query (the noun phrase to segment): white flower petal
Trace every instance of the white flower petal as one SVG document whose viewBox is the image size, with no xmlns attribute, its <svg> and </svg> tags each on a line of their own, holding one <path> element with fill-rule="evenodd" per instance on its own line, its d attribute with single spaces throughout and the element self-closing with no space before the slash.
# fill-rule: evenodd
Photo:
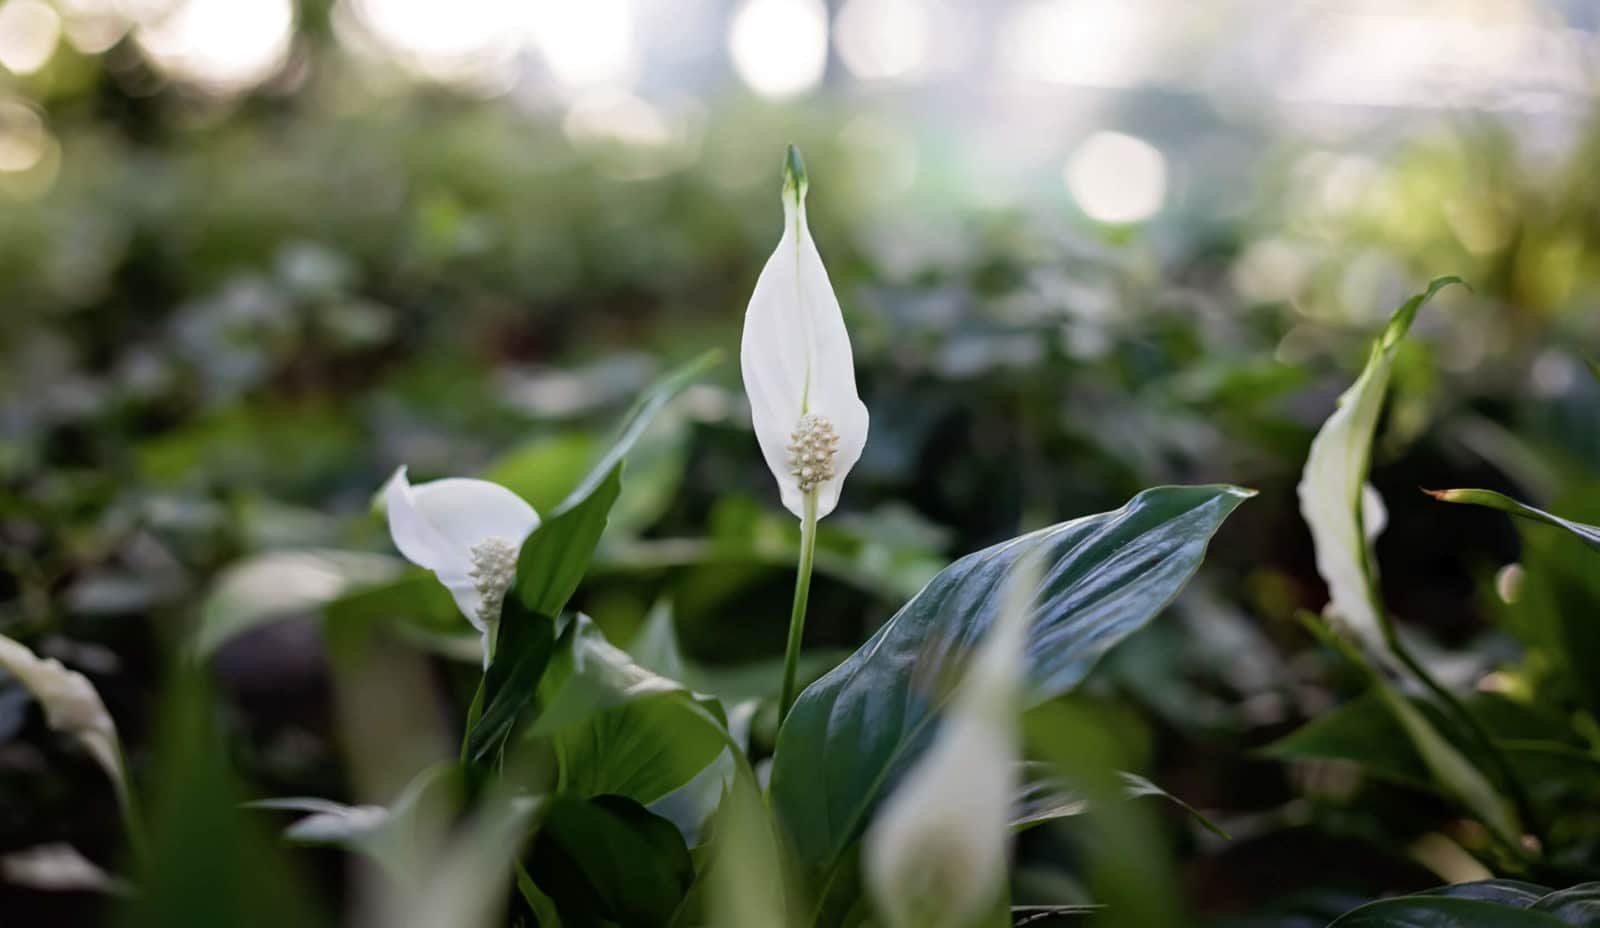
<svg viewBox="0 0 1600 928">
<path fill-rule="evenodd" d="M 983 640 L 955 694 L 935 739 L 879 810 L 865 839 L 863 865 L 867 886 L 890 927 L 971 924 L 994 903 L 1006 877 L 1012 807 L 1020 784 L 1019 690 L 1026 674 L 1026 648 L 1031 620 L 1030 601 L 1039 579 L 1038 564 L 1026 563 L 1008 579 L 1007 602 Z"/>
<path fill-rule="evenodd" d="M 459 550 L 469 551 L 487 539 L 500 539 L 517 549 L 541 521 L 531 506 L 509 489 L 488 481 L 463 478 L 448 478 L 412 486 L 412 497 L 418 510 L 435 530 Z"/>
<path fill-rule="evenodd" d="M 785 226 L 780 242 L 761 273 L 746 311 L 741 343 L 741 368 L 757 438 L 767 463 L 778 482 L 784 506 L 797 516 L 803 516 L 804 497 L 790 461 L 791 436 L 805 414 L 825 416 L 840 440 L 832 463 L 834 476 L 817 487 L 819 519 L 835 509 L 844 478 L 859 459 L 868 431 L 868 413 L 856 389 L 852 350 L 836 296 L 808 228 L 804 203 L 805 185 L 796 154 L 791 154 L 784 196 Z"/>
<path fill-rule="evenodd" d="M 885 803 L 866 839 L 863 856 L 866 881 L 889 928 L 970 924 L 993 904 L 1004 880 L 1010 837 L 1010 810 L 1018 784 L 1018 752 L 1014 728 L 962 712 L 952 712 L 929 749 Z"/>
<path fill-rule="evenodd" d="M 405 466 L 400 466 L 385 486 L 384 494 L 387 516 L 392 538 L 402 555 L 419 566 L 432 570 L 460 561 L 462 554 L 427 519 L 418 509 L 414 496 L 414 490 L 408 481 Z"/>
<path fill-rule="evenodd" d="M 1328 587 L 1330 600 L 1324 615 L 1378 653 L 1388 654 L 1384 639 L 1386 618 L 1375 592 L 1377 570 L 1370 546 L 1388 518 L 1377 493 L 1366 484 L 1374 433 L 1384 403 L 1396 352 L 1421 307 L 1441 289 L 1460 280 L 1456 278 L 1439 278 L 1397 310 L 1377 340 L 1359 377 L 1338 399 L 1337 406 L 1313 440 L 1297 492 L 1302 514 L 1312 533 L 1317 567 Z"/>
<path fill-rule="evenodd" d="M 125 785 L 115 725 L 96 689 L 86 677 L 53 659 L 41 659 L 32 650 L 8 637 L 0 636 L 0 668 L 13 677 L 39 702 L 52 729 L 75 737 L 105 770 L 120 791 Z"/>
<path fill-rule="evenodd" d="M 1393 350 L 1377 350 L 1356 382 L 1339 399 L 1337 407 L 1315 437 L 1297 490 L 1302 514 L 1312 533 L 1317 567 L 1329 589 L 1328 615 L 1371 647 L 1382 647 L 1382 626 L 1369 584 L 1370 542 L 1360 522 L 1368 510 L 1379 524 L 1370 528 L 1375 538 L 1383 520 L 1381 500 L 1374 509 L 1371 499 L 1377 495 L 1366 486 L 1371 444 L 1392 368 Z"/>
</svg>

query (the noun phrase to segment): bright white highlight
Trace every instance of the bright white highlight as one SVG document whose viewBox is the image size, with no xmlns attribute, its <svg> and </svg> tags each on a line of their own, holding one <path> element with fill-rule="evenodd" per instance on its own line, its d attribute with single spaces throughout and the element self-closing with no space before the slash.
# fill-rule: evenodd
<svg viewBox="0 0 1600 928">
<path fill-rule="evenodd" d="M 622 85 L 631 82 L 638 65 L 633 33 L 634 25 L 633 10 L 629 0 L 547 0 L 532 10 L 530 25 L 532 37 L 553 75 L 566 86 Z"/>
<path fill-rule="evenodd" d="M 820 82 L 826 66 L 828 46 L 828 13 L 821 0 L 746 0 L 736 13 L 730 27 L 728 43 L 733 64 L 740 78 L 756 93 L 771 98 L 792 97 L 812 88 Z"/>
<path fill-rule="evenodd" d="M 38 0 L 10 0 L 0 7 L 0 65 L 16 74 L 25 75 L 38 71 L 49 61 L 55 50 L 61 31 L 60 17 L 53 8 Z"/>
<path fill-rule="evenodd" d="M 136 30 L 138 45 L 159 69 L 180 80 L 190 81 L 218 94 L 241 91 L 268 79 L 282 67 L 289 54 L 295 15 L 290 0 L 183 0 L 166 15 Z"/>
<path fill-rule="evenodd" d="M 903 77 L 917 71 L 926 61 L 930 36 L 930 16 L 923 0 L 847 0 L 838 13 L 834 28 L 834 36 L 841 59 L 852 73 L 863 79 L 873 79 Z"/>
<path fill-rule="evenodd" d="M 1018 9 L 1001 29 L 999 59 L 1017 76 L 1056 83 L 1113 88 L 1129 87 L 1141 82 L 1159 37 L 1155 34 L 1159 20 L 1147 3 L 1136 0 L 1037 0 Z"/>
<path fill-rule="evenodd" d="M 22 103 L 0 100 L 0 172 L 18 173 L 30 170 L 42 160 L 51 142 L 51 138 L 40 116 L 36 111 Z"/>
<path fill-rule="evenodd" d="M 526 38 L 527 14 L 518 0 L 453 0 L 447 3 L 436 0 L 344 0 L 340 12 L 344 22 L 352 23 L 358 29 L 352 37 L 359 46 L 364 39 L 390 55 L 403 67 L 425 77 L 444 82 L 461 83 L 492 82 L 502 77 L 512 65 Z"/>
<path fill-rule="evenodd" d="M 1165 159 L 1156 148 L 1136 137 L 1114 132 L 1097 132 L 1082 143 L 1067 162 L 1064 175 L 1067 187 L 1084 212 L 1097 221 L 1109 223 L 1130 223 L 1147 219 L 1160 210 L 1166 196 L 1167 178 Z"/>
<path fill-rule="evenodd" d="M 1345 15 L 1330 17 L 1317 29 L 1318 41 L 1306 44 L 1305 54 L 1292 59 L 1299 67 L 1278 81 L 1276 93 L 1282 100 L 1376 106 L 1453 106 L 1522 107 L 1530 93 L 1588 94 L 1590 85 L 1587 63 L 1594 51 L 1594 40 L 1579 30 L 1543 27 L 1513 20 L 1457 16 Z"/>
</svg>

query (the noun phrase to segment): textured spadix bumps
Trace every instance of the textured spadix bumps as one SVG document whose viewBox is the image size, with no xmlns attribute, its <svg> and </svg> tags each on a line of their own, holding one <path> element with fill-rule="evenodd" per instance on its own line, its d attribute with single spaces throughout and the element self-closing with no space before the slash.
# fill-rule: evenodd
<svg viewBox="0 0 1600 928">
<path fill-rule="evenodd" d="M 464 616 L 485 636 L 485 663 L 492 628 L 498 620 L 505 595 L 515 578 L 518 555 L 525 538 L 539 525 L 539 517 L 532 507 L 510 490 L 495 483 L 476 479 L 450 478 L 412 486 L 402 466 L 384 489 L 390 531 L 397 548 L 410 561 L 433 572 L 451 592 Z"/>
<path fill-rule="evenodd" d="M 808 182 L 798 151 L 791 146 L 786 159 L 783 190 L 784 228 L 780 242 L 761 273 L 746 312 L 741 347 L 742 377 L 751 406 L 754 428 L 765 459 L 778 482 L 784 507 L 803 519 L 806 496 L 815 492 L 817 518 L 835 509 L 844 479 L 860 457 L 868 431 L 868 413 L 857 392 L 851 347 L 839 305 L 807 224 L 805 205 Z"/>
</svg>

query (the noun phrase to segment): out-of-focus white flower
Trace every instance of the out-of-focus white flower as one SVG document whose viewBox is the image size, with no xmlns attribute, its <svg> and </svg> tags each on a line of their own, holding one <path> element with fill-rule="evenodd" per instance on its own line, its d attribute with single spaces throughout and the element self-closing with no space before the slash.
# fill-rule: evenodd
<svg viewBox="0 0 1600 928">
<path fill-rule="evenodd" d="M 1020 686 L 1026 675 L 1026 648 L 1030 617 L 1026 601 L 1036 584 L 1037 572 L 1022 569 L 1010 580 L 1012 593 L 954 696 L 936 738 L 883 805 L 865 839 L 863 863 L 867 887 L 889 928 L 957 928 L 976 923 L 995 904 L 1006 877 L 1013 805 L 1020 783 Z"/>
<path fill-rule="evenodd" d="M 534 509 L 509 489 L 486 480 L 449 478 L 412 486 L 402 466 L 385 486 L 385 497 L 390 531 L 397 548 L 410 561 L 429 570 L 449 589 L 464 616 L 484 635 L 486 665 L 491 632 L 499 618 L 504 598 L 514 581 L 521 545 L 541 521 Z"/>
<path fill-rule="evenodd" d="M 857 392 L 851 347 L 838 302 L 807 225 L 805 204 L 808 182 L 798 150 L 789 146 L 782 195 L 786 223 L 779 244 L 761 272 L 746 312 L 741 345 L 741 368 L 757 437 L 765 459 L 779 484 L 783 505 L 798 517 L 804 518 L 806 497 L 815 493 L 817 519 L 835 509 L 844 479 L 860 457 L 868 432 L 868 412 Z"/>
<path fill-rule="evenodd" d="M 0 636 L 0 668 L 16 679 L 42 705 L 48 725 L 53 729 L 76 738 L 105 770 L 119 791 L 126 787 L 120 749 L 115 724 L 93 684 L 79 672 L 67 668 L 53 658 L 42 659 L 27 647 L 5 636 Z"/>
</svg>

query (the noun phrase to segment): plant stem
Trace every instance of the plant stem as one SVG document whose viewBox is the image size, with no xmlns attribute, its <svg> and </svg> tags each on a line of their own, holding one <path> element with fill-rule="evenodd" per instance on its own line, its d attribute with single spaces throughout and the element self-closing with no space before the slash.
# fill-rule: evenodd
<svg viewBox="0 0 1600 928">
<path fill-rule="evenodd" d="M 814 491 L 805 495 L 801 531 L 801 539 L 794 598 L 789 627 L 779 706 L 779 725 L 783 722 L 797 695 L 796 688 L 798 664 L 803 635 L 814 556 L 817 515 L 817 497 Z"/>
<path fill-rule="evenodd" d="M 1459 699 L 1435 679 L 1419 660 L 1400 641 L 1396 633 L 1386 637 L 1390 650 L 1409 671 L 1439 700 L 1492 763 L 1499 778 L 1508 790 L 1526 829 L 1545 847 L 1545 836 L 1530 798 L 1514 769 L 1484 728 Z"/>
<path fill-rule="evenodd" d="M 148 852 L 148 840 L 145 830 L 144 821 L 132 783 L 128 781 L 128 768 L 126 756 L 118 747 L 117 752 L 117 760 L 122 772 L 120 776 L 113 779 L 113 786 L 130 850 L 137 865 L 143 867 L 149 863 Z"/>
</svg>

